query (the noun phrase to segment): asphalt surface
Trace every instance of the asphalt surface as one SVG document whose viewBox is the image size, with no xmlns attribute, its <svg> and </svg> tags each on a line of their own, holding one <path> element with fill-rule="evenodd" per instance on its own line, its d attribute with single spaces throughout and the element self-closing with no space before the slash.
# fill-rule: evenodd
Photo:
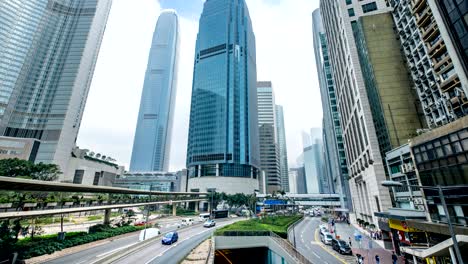
<svg viewBox="0 0 468 264">
<path fill-rule="evenodd" d="M 113 253 L 119 250 L 122 250 L 139 242 L 139 238 L 140 230 L 131 235 L 110 241 L 103 241 L 102 243 L 78 252 L 70 254 L 44 263 L 55 264 L 61 264 L 65 263 L 76 264 L 85 264 L 92 263 Z M 175 219 L 171 221 L 159 221 L 162 226 L 160 229 L 161 233 L 163 233 L 177 229 L 177 223 L 181 223 L 179 219 Z"/>
<path fill-rule="evenodd" d="M 320 224 L 322 223 L 320 217 L 305 217 L 304 220 L 297 224 L 294 229 L 296 249 L 306 258 L 313 263 L 328 264 L 351 263 L 355 263 L 355 257 L 342 255 L 335 251 L 329 246 L 324 245 L 320 240 L 318 233 L 318 229 Z M 294 244 L 294 240 L 290 242 Z"/>
<path fill-rule="evenodd" d="M 137 252 L 126 256 L 112 263 L 121 264 L 126 264 L 130 263 L 135 264 L 174 263 L 178 263 L 195 247 L 204 240 L 211 236 L 215 229 L 242 219 L 243 218 L 236 218 L 234 219 L 218 219 L 216 222 L 216 226 L 211 228 L 206 228 L 201 225 L 196 225 L 191 228 L 183 229 L 179 231 L 179 240 L 175 243 L 171 245 L 162 245 L 159 240 Z"/>
</svg>

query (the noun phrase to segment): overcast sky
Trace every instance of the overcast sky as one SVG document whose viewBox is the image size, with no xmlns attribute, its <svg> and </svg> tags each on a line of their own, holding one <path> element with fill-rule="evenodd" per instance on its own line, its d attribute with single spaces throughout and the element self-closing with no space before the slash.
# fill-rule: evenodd
<svg viewBox="0 0 468 264">
<path fill-rule="evenodd" d="M 128 169 L 130 160 L 141 94 L 152 36 L 158 16 L 162 8 L 175 8 L 179 15 L 181 40 L 180 47 L 179 75 L 170 161 L 170 170 L 174 171 L 185 167 L 194 52 L 199 17 L 203 7 L 204 0 L 114 0 L 97 63 L 78 138 L 78 146 L 111 156 Z M 277 103 L 283 105 L 284 111 L 289 164 L 294 166 L 297 157 L 302 153 L 302 131 L 308 131 L 312 127 L 321 127 L 322 113 L 319 88 L 313 52 L 312 31 L 312 11 L 318 7 L 319 0 L 246 0 L 250 13 L 256 38 L 257 56 L 257 81 L 272 81 Z"/>
</svg>

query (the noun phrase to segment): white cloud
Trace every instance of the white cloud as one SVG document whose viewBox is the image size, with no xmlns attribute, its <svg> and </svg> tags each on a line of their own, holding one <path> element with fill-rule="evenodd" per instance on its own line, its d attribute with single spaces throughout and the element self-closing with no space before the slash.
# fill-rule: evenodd
<svg viewBox="0 0 468 264">
<path fill-rule="evenodd" d="M 128 168 L 133 142 L 134 133 L 149 49 L 154 28 L 160 9 L 157 0 L 114 0 L 101 49 L 78 140 L 79 146 L 105 153 L 115 158 Z M 276 94 L 276 102 L 284 106 L 289 161 L 293 164 L 296 158 L 302 151 L 301 132 L 309 130 L 313 126 L 321 126 L 322 110 L 313 54 L 311 13 L 318 5 L 318 0 L 247 0 L 257 42 L 257 69 L 258 80 L 272 80 Z M 196 36 L 198 29 L 198 20 L 181 17 L 180 22 L 181 44 L 180 48 L 179 75 L 171 154 L 171 171 L 185 167 L 194 53 Z"/>
</svg>

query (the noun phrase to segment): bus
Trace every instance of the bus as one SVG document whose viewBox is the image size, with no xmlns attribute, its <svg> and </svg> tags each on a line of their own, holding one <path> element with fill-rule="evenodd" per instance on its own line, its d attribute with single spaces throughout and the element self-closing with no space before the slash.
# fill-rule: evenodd
<svg viewBox="0 0 468 264">
<path fill-rule="evenodd" d="M 212 215 L 214 219 L 221 218 L 227 218 L 229 214 L 228 211 L 229 210 L 213 210 L 212 213 Z"/>
</svg>

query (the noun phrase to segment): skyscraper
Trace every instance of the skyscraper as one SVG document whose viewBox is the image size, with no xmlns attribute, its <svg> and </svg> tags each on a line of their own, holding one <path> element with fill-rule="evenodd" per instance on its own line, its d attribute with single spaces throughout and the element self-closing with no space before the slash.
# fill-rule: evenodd
<svg viewBox="0 0 468 264">
<path fill-rule="evenodd" d="M 319 8 L 312 13 L 313 25 L 313 40 L 316 64 L 319 81 L 323 112 L 323 127 L 324 171 L 326 177 L 331 179 L 334 184 L 334 191 L 340 195 L 341 206 L 351 210 L 352 209 L 351 198 L 348 181 L 348 172 L 342 134 L 340 114 L 338 110 L 336 94 L 331 68 L 329 55 L 325 32 L 323 28 L 322 19 Z"/>
<path fill-rule="evenodd" d="M 307 187 L 307 193 L 311 193 L 316 194 L 325 192 L 324 187 L 324 183 L 322 178 L 324 174 L 323 169 L 322 143 L 322 141 L 316 138 L 316 141 L 311 145 L 303 149 L 304 161 L 305 175 Z M 327 190 L 328 193 L 328 186 L 326 186 Z"/>
<path fill-rule="evenodd" d="M 75 143 L 93 74 L 96 61 L 111 5 L 111 0 L 27 0 L 18 1 L 0 1 L 0 67 L 0 92 L 0 134 L 13 137 L 34 138 L 41 140 L 35 162 L 57 163 L 62 171 L 66 171 L 67 163 Z"/>
<path fill-rule="evenodd" d="M 285 130 L 283 108 L 280 104 L 275 106 L 276 112 L 276 126 L 278 146 L 279 152 L 280 170 L 281 188 L 286 192 L 290 192 L 288 171 L 289 173 L 288 165 L 287 148 Z"/>
<path fill-rule="evenodd" d="M 380 184 L 387 178 L 384 161 L 385 153 L 395 147 L 400 145 L 412 137 L 421 125 L 416 106 L 416 100 L 413 94 L 393 26 L 386 1 L 378 1 L 367 3 L 356 1 L 327 1 L 321 0 L 320 5 L 332 70 L 338 108 L 342 122 L 344 144 L 348 167 L 350 188 L 355 212 L 362 220 L 379 224 L 373 212 L 386 211 L 391 205 L 389 190 Z"/>
<path fill-rule="evenodd" d="M 257 82 L 257 96 L 258 114 L 259 134 L 260 152 L 261 170 L 265 171 L 267 187 L 267 192 L 270 193 L 281 190 L 280 165 L 276 123 L 275 99 L 272 84 L 270 81 Z"/>
<path fill-rule="evenodd" d="M 205 0 L 203 11 L 200 18 L 195 53 L 189 132 L 187 154 L 187 165 L 189 176 L 188 189 L 204 191 L 208 188 L 216 188 L 216 191 L 251 193 L 258 188 L 259 161 L 257 107 L 255 38 L 247 6 L 244 0 Z"/>
<path fill-rule="evenodd" d="M 170 151 L 177 80 L 178 49 L 179 47 L 178 18 L 175 10 L 163 10 L 159 16 L 153 36 L 152 43 L 149 55 L 144 84 L 141 99 L 130 166 L 130 171 L 134 172 L 139 171 L 167 171 L 168 167 Z"/>
</svg>

